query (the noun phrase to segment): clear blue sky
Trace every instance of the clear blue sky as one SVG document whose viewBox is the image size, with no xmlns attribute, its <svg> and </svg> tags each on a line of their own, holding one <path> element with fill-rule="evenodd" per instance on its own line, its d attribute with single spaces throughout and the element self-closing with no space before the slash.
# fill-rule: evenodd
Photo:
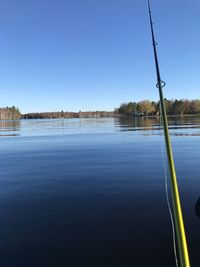
<svg viewBox="0 0 200 267">
<path fill-rule="evenodd" d="M 0 6 L 0 107 L 14 105 L 19 107 L 22 113 L 37 111 L 53 111 L 66 110 L 70 111 L 89 110 L 112 110 L 123 102 L 132 101 L 137 101 L 145 99 L 158 100 L 158 94 L 155 84 L 156 80 L 146 0 L 27 0 L 1 0 Z M 200 98 L 200 0 L 152 0 L 152 9 L 160 63 L 162 79 L 167 83 L 164 94 L 168 99 L 179 98 Z"/>
</svg>

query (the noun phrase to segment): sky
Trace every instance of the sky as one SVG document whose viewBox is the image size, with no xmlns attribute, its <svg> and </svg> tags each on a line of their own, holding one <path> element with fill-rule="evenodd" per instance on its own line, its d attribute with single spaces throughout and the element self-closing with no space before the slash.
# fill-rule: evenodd
<svg viewBox="0 0 200 267">
<path fill-rule="evenodd" d="M 104 110 L 111 111 L 122 103 L 147 99 L 154 101 L 158 100 L 158 92 L 155 86 L 156 78 L 148 14 L 147 0 L 0 0 L 0 107 L 16 105 L 22 113 L 49 111 L 73 111 Z M 163 95 L 169 99 L 193 99 L 200 98 L 200 2 L 196 0 L 151 0 L 154 25 L 160 65 L 161 77 L 166 83 Z"/>
</svg>

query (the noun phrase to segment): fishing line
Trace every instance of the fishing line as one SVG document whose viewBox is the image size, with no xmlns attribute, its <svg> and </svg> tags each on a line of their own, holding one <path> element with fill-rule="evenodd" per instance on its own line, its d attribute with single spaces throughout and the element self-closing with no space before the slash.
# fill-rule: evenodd
<svg viewBox="0 0 200 267">
<path fill-rule="evenodd" d="M 169 199 L 168 183 L 168 179 L 167 170 L 165 162 L 164 143 L 163 134 L 162 134 L 164 130 L 163 131 L 162 117 L 160 113 L 160 130 L 162 143 L 161 142 L 162 159 L 163 166 L 165 181 L 165 187 L 166 199 L 169 213 L 170 217 L 171 225 L 172 229 L 173 247 L 175 259 L 176 265 L 176 267 L 179 267 L 178 259 L 177 255 L 176 238 L 175 232 L 174 219 L 172 213 L 172 211 Z M 161 112 L 161 106 L 160 108 L 160 112 Z"/>
</svg>

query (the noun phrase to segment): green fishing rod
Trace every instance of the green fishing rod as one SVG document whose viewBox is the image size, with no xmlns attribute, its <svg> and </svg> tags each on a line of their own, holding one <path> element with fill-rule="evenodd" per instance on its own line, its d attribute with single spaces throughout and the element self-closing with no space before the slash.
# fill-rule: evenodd
<svg viewBox="0 0 200 267">
<path fill-rule="evenodd" d="M 161 79 L 158 60 L 157 52 L 156 48 L 157 44 L 155 40 L 153 25 L 151 10 L 150 1 L 148 0 L 148 6 L 150 22 L 151 31 L 153 47 L 157 79 L 157 83 L 156 87 L 157 87 L 159 91 L 160 103 L 161 112 L 163 123 L 164 135 L 165 139 L 166 149 L 170 174 L 170 184 L 173 212 L 173 216 L 175 224 L 175 228 L 179 258 L 181 267 L 190 267 L 190 263 L 188 250 L 186 238 L 184 225 L 181 206 L 180 200 L 177 180 L 176 175 L 175 165 L 174 164 L 172 148 L 169 133 L 168 127 L 168 123 L 166 111 L 162 88 L 166 85 Z"/>
</svg>

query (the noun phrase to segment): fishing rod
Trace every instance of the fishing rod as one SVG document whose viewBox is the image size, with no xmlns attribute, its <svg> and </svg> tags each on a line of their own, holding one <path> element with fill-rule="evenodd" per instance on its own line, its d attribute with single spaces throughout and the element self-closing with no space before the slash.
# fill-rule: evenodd
<svg viewBox="0 0 200 267">
<path fill-rule="evenodd" d="M 150 22 L 151 31 L 153 48 L 154 53 L 155 65 L 156 69 L 157 81 L 156 87 L 157 87 L 159 91 L 160 103 L 161 114 L 163 122 L 164 135 L 165 139 L 166 149 L 170 174 L 170 184 L 172 203 L 173 211 L 173 215 L 175 223 L 175 229 L 177 241 L 178 250 L 179 254 L 180 264 L 181 267 L 190 267 L 190 263 L 188 250 L 183 219 L 181 206 L 179 194 L 178 184 L 177 182 L 175 166 L 173 156 L 172 148 L 169 133 L 168 127 L 168 123 L 166 111 L 162 88 L 165 86 L 165 82 L 162 81 L 161 78 L 156 47 L 157 45 L 155 38 L 151 10 L 150 1 L 148 0 L 148 6 Z"/>
</svg>

